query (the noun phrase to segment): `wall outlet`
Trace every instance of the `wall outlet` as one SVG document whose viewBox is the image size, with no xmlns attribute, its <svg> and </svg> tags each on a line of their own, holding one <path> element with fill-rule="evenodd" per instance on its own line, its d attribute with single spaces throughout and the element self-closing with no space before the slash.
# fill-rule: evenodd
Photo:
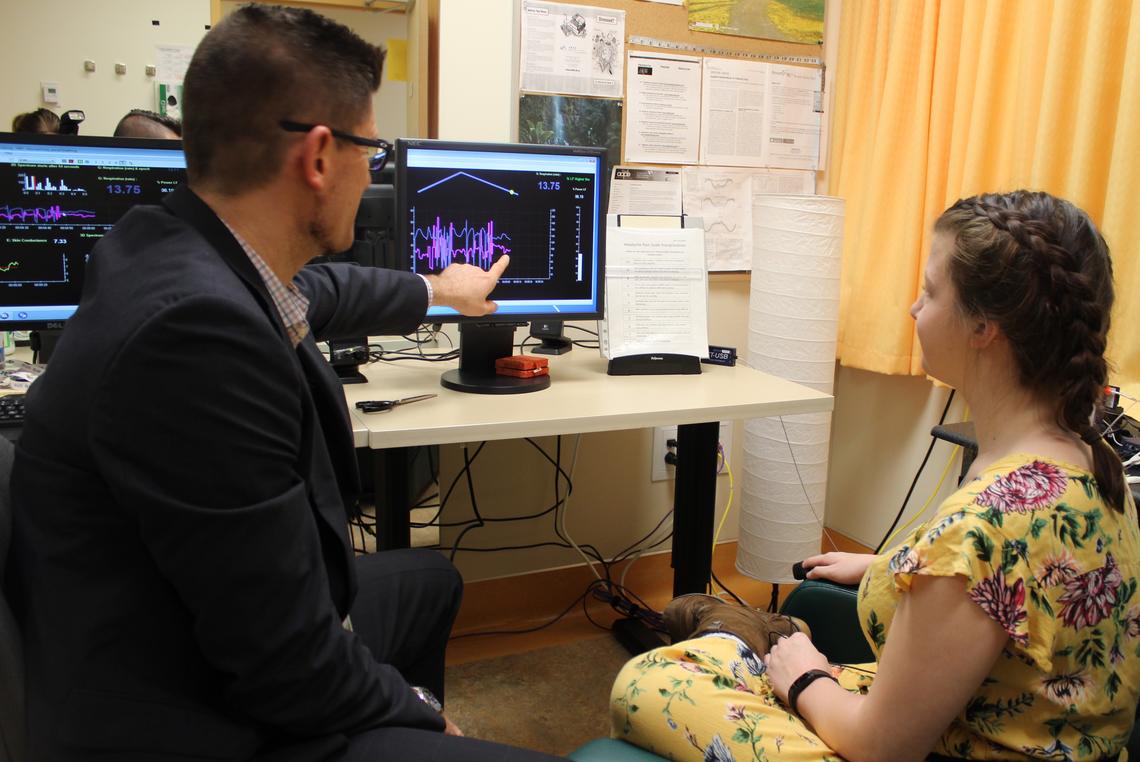
<svg viewBox="0 0 1140 762">
<path fill-rule="evenodd" d="M 677 440 L 677 426 L 666 426 L 653 429 L 653 440 L 651 470 L 651 481 L 658 481 L 670 480 L 675 478 L 675 466 L 665 463 L 665 455 L 668 451 L 667 444 L 668 440 Z M 731 451 L 733 431 L 731 421 L 721 421 L 720 426 L 719 441 L 727 459 L 731 464 Z"/>
</svg>

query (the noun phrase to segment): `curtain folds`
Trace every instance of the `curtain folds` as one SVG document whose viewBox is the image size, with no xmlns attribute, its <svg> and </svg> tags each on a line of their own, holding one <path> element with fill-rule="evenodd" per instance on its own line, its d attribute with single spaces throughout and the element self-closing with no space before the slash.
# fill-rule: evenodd
<svg viewBox="0 0 1140 762">
<path fill-rule="evenodd" d="M 921 375 L 920 349 L 907 310 L 919 291 L 934 218 L 956 199 L 977 193 L 1025 188 L 1044 190 L 1069 199 L 1088 211 L 1101 227 L 1113 252 L 1118 296 L 1109 353 L 1116 369 L 1112 379 L 1127 386 L 1140 385 L 1140 336 L 1130 330 L 1140 316 L 1134 285 L 1140 285 L 1140 210 L 1135 199 L 1140 190 L 1140 17 L 1128 0 L 845 0 L 842 5 L 828 191 L 847 200 L 838 355 L 844 365 L 884 373 Z"/>
</svg>

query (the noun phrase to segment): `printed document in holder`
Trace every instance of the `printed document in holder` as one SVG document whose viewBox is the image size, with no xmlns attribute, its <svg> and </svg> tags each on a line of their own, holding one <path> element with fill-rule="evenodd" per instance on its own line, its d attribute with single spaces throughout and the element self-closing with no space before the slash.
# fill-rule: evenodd
<svg viewBox="0 0 1140 762">
<path fill-rule="evenodd" d="M 605 320 L 599 322 L 600 352 L 609 360 L 608 373 L 613 375 L 674 374 L 697 374 L 701 372 L 700 358 L 708 356 L 707 309 L 707 270 L 705 258 L 703 224 L 700 218 L 681 215 L 611 215 L 607 215 Z"/>
</svg>

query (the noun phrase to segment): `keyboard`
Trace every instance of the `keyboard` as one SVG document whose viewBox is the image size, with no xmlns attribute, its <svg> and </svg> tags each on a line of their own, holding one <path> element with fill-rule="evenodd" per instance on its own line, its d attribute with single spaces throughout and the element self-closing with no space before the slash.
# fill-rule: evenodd
<svg viewBox="0 0 1140 762">
<path fill-rule="evenodd" d="M 25 417 L 25 394 L 12 394 L 0 397 L 0 428 L 11 428 L 23 426 Z"/>
</svg>

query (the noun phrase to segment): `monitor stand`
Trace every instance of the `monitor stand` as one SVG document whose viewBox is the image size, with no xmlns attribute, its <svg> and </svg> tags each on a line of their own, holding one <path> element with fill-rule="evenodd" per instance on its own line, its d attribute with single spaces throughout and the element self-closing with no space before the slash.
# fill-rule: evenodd
<svg viewBox="0 0 1140 762">
<path fill-rule="evenodd" d="M 513 394 L 539 391 L 550 386 L 550 375 L 526 378 L 498 375 L 495 371 L 495 359 L 514 355 L 514 333 L 516 328 L 524 323 L 486 323 L 460 322 L 459 368 L 447 371 L 441 376 L 441 386 L 452 390 L 482 394 Z"/>
</svg>

